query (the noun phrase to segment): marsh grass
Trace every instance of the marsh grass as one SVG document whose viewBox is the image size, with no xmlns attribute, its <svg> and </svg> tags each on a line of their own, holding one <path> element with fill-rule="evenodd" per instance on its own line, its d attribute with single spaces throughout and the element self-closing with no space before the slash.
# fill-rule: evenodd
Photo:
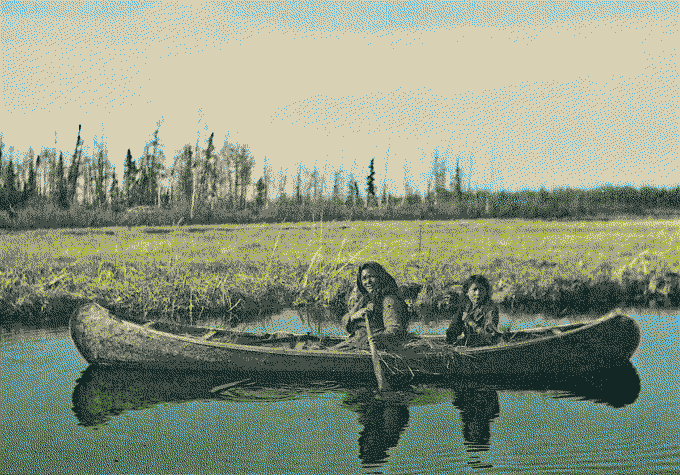
<svg viewBox="0 0 680 475">
<path fill-rule="evenodd" d="M 419 284 L 422 290 L 409 301 L 415 318 L 431 325 L 446 324 L 451 306 L 457 305 L 461 282 L 471 273 L 487 274 L 494 286 L 494 299 L 511 313 L 542 313 L 555 316 L 608 310 L 616 306 L 677 306 L 680 293 L 680 242 L 677 220 L 661 220 L 555 223 L 518 220 L 512 221 L 475 220 L 465 221 L 326 222 L 209 226 L 126 227 L 70 230 L 38 230 L 0 235 L 0 309 L 4 323 L 15 321 L 38 325 L 66 324 L 73 307 L 94 298 L 118 314 L 138 320 L 152 319 L 231 326 L 263 320 L 288 307 L 304 308 L 309 325 L 321 333 L 323 325 L 334 323 L 346 309 L 346 298 L 352 288 L 357 264 L 371 259 L 380 262 L 403 284 Z"/>
</svg>

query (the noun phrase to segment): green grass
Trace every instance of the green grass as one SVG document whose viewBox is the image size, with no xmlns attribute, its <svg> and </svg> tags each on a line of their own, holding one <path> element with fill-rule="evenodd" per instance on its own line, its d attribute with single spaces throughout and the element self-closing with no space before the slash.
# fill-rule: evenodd
<svg viewBox="0 0 680 475">
<path fill-rule="evenodd" d="M 287 306 L 327 307 L 342 312 L 344 295 L 352 286 L 356 265 L 368 260 L 378 261 L 402 283 L 416 283 L 424 286 L 413 307 L 425 321 L 447 317 L 437 312 L 443 294 L 472 273 L 486 274 L 494 284 L 494 299 L 516 312 L 545 312 L 557 315 L 607 309 L 617 305 L 678 304 L 678 279 L 673 275 L 680 272 L 680 233 L 677 220 L 644 220 L 593 222 L 547 222 L 520 220 L 476 220 L 468 221 L 429 221 L 353 222 L 157 227 L 39 230 L 0 235 L 0 313 L 23 323 L 65 322 L 71 309 L 86 299 L 96 299 L 116 311 L 134 317 L 231 325 L 260 320 Z"/>
</svg>

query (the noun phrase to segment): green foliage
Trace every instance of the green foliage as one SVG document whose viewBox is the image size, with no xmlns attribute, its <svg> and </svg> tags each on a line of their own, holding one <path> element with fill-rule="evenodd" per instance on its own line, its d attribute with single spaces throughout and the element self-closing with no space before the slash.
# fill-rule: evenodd
<svg viewBox="0 0 680 475">
<path fill-rule="evenodd" d="M 64 176 L 64 166 L 63 155 L 60 151 L 58 166 L 57 167 L 56 200 L 58 204 L 62 209 L 66 209 L 69 207 L 68 194 L 68 188 L 66 180 Z"/>
<path fill-rule="evenodd" d="M 374 158 L 372 158 L 370 162 L 369 169 L 369 174 L 367 177 L 367 205 L 376 205 L 376 200 L 375 177 Z"/>
<path fill-rule="evenodd" d="M 76 146 L 73 153 L 71 163 L 69 167 L 65 185 L 66 187 L 66 199 L 61 202 L 64 207 L 70 206 L 74 201 L 77 191 L 77 186 L 80 172 L 82 157 L 81 125 L 79 123 L 79 128 Z"/>
<path fill-rule="evenodd" d="M 263 178 L 260 177 L 256 185 L 256 190 L 257 194 L 256 199 L 256 210 L 260 210 L 264 207 L 266 199 L 266 186 Z"/>
<path fill-rule="evenodd" d="M 74 207 L 69 210 L 44 208 L 72 229 L 31 231 L 0 236 L 0 246 L 6 250 L 0 263 L 0 297 L 8 323 L 13 319 L 37 321 L 57 318 L 50 310 L 59 299 L 97 299 L 117 312 L 134 317 L 233 325 L 264 318 L 292 304 L 315 310 L 309 315 L 337 321 L 346 308 L 347 296 L 353 285 L 357 265 L 371 259 L 382 263 L 401 285 L 418 284 L 422 290 L 411 304 L 419 319 L 445 325 L 459 299 L 460 283 L 472 273 L 482 273 L 493 283 L 494 297 L 508 312 L 535 313 L 562 316 L 575 313 L 604 312 L 615 306 L 678 306 L 680 302 L 680 256 L 677 249 L 678 229 L 671 221 L 623 221 L 604 223 L 546 223 L 527 221 L 388 222 L 381 226 L 358 222 L 332 223 L 322 222 L 250 227 L 237 226 L 159 226 L 162 215 L 156 207 L 137 213 L 124 213 L 129 224 L 157 227 L 77 229 L 82 226 L 103 226 L 102 219 L 113 219 L 114 213 Z M 16 219 L 36 219 L 23 208 Z"/>
<path fill-rule="evenodd" d="M 127 207 L 131 207 L 139 204 L 137 177 L 139 171 L 136 166 L 136 164 L 132 157 L 130 149 L 128 149 L 125 162 L 123 179 L 124 187 L 124 197 Z"/>
<path fill-rule="evenodd" d="M 193 190 L 193 177 L 192 173 L 193 163 L 192 157 L 193 153 L 190 144 L 185 144 L 180 155 L 176 158 L 175 169 L 176 176 L 178 177 L 177 190 L 177 197 L 178 201 L 190 202 Z"/>
<path fill-rule="evenodd" d="M 456 199 L 460 201 L 463 195 L 462 190 L 462 181 L 461 170 L 459 164 L 459 160 L 456 161 L 456 166 L 454 180 L 454 191 Z"/>
<path fill-rule="evenodd" d="M 114 211 L 120 211 L 122 207 L 123 203 L 122 202 L 121 191 L 119 187 L 119 183 L 115 171 L 115 166 L 112 172 L 112 176 L 111 185 L 109 190 L 109 194 L 111 198 L 111 209 Z"/>
</svg>

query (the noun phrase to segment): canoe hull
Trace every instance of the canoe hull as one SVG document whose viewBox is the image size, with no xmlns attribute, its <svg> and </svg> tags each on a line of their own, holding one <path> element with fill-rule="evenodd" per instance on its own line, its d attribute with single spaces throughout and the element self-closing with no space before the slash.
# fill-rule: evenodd
<svg viewBox="0 0 680 475">
<path fill-rule="evenodd" d="M 260 346 L 205 340 L 198 337 L 170 333 L 153 329 L 118 318 L 96 303 L 87 303 L 73 315 L 70 324 L 71 339 L 79 352 L 88 363 L 103 366 L 161 367 L 181 371 L 185 370 L 254 371 L 340 373 L 373 374 L 373 366 L 369 351 L 360 353 Z M 380 351 L 382 361 L 388 375 L 393 369 L 396 373 L 456 375 L 495 374 L 518 374 L 567 371 L 617 365 L 629 360 L 639 345 L 640 337 L 640 326 L 630 317 L 621 313 L 614 312 L 607 316 L 574 329 L 569 325 L 557 328 L 559 333 L 519 343 L 511 342 L 490 347 L 449 349 L 445 351 L 406 350 L 396 355 Z M 443 341 L 441 337 L 423 337 L 423 341 Z"/>
<path fill-rule="evenodd" d="M 373 369 L 370 354 L 360 354 L 324 351 L 304 351 L 288 348 L 270 348 L 219 342 L 202 341 L 198 338 L 188 337 L 153 330 L 113 316 L 107 310 L 95 303 L 88 303 L 70 321 L 70 334 L 75 347 L 88 363 L 105 366 L 171 367 L 180 370 L 263 371 L 291 371 L 372 373 Z"/>
<path fill-rule="evenodd" d="M 638 323 L 629 316 L 617 312 L 587 324 L 577 330 L 560 332 L 559 327 L 553 327 L 558 333 L 543 338 L 514 345 L 510 344 L 496 347 L 471 348 L 461 353 L 462 358 L 456 361 L 460 366 L 452 371 L 463 374 L 490 373 L 506 374 L 540 372 L 561 372 L 573 369 L 583 369 L 613 366 L 630 360 L 639 346 L 641 332 Z"/>
</svg>

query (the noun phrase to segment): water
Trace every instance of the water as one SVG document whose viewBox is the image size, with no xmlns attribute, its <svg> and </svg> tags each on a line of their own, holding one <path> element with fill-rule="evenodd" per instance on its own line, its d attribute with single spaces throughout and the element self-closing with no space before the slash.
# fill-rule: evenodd
<svg viewBox="0 0 680 475">
<path fill-rule="evenodd" d="M 629 366 L 576 378 L 553 381 L 459 381 L 443 387 L 439 384 L 376 398 L 361 380 L 327 381 L 318 377 L 271 380 L 271 375 L 244 375 L 155 373 L 88 368 L 64 333 L 3 342 L 0 352 L 2 435 L 0 473 L 274 473 L 279 474 L 424 473 L 621 473 L 652 474 L 680 472 L 678 414 L 680 408 L 679 375 L 680 313 L 633 314 L 643 329 L 642 343 Z"/>
</svg>

